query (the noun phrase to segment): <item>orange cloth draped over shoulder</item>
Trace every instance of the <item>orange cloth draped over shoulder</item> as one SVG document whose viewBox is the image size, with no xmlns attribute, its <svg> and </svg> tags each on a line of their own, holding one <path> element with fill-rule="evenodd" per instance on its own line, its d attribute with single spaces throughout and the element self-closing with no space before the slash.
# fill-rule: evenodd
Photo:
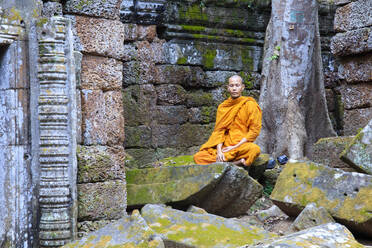
<svg viewBox="0 0 372 248">
<path fill-rule="evenodd" d="M 201 146 L 199 152 L 194 155 L 194 161 L 198 164 L 208 164 L 216 162 L 217 150 L 216 148 L 218 144 L 223 143 L 223 147 L 232 146 L 238 144 L 245 137 L 247 141 L 231 151 L 224 153 L 224 155 L 227 161 L 236 161 L 245 158 L 245 165 L 250 165 L 258 156 L 260 153 L 260 148 L 256 144 L 252 143 L 258 136 L 262 125 L 262 113 L 260 108 L 256 101 L 252 98 L 242 96 L 235 99 L 229 98 L 219 105 L 218 107 L 215 126 L 213 131 L 207 142 Z"/>
</svg>

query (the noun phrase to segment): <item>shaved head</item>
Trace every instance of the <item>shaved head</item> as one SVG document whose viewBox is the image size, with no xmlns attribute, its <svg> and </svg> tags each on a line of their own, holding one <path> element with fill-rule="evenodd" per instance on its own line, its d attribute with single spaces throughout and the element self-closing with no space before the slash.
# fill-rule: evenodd
<svg viewBox="0 0 372 248">
<path fill-rule="evenodd" d="M 231 81 L 237 82 L 238 81 L 241 83 L 243 83 L 243 80 L 241 76 L 237 75 L 234 75 L 230 77 L 228 81 L 230 82 Z"/>
</svg>

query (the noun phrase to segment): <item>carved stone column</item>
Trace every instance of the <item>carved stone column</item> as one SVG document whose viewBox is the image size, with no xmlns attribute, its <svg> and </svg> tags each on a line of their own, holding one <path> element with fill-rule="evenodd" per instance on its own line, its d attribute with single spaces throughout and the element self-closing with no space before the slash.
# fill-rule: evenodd
<svg viewBox="0 0 372 248">
<path fill-rule="evenodd" d="M 39 239 L 40 247 L 56 247 L 61 246 L 72 240 L 75 234 L 76 206 L 75 202 L 76 198 L 76 130 L 75 123 L 76 119 L 75 94 L 75 80 L 73 76 L 72 46 L 69 41 L 70 27 L 69 21 L 62 17 L 54 16 L 45 22 L 39 32 L 39 52 L 38 75 L 40 93 L 38 100 L 39 132 L 39 152 L 40 174 L 39 202 L 40 214 Z"/>
</svg>

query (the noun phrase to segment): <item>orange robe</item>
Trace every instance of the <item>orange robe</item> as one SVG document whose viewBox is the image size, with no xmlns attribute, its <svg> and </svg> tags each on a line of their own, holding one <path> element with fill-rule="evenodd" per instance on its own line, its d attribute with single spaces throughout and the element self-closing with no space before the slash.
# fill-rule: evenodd
<svg viewBox="0 0 372 248">
<path fill-rule="evenodd" d="M 216 123 L 213 131 L 208 141 L 202 145 L 199 151 L 194 156 L 194 161 L 198 164 L 208 164 L 216 162 L 217 150 L 216 148 L 218 144 L 223 143 L 222 148 L 229 146 L 235 145 L 240 142 L 243 138 L 247 138 L 247 142 L 243 143 L 239 147 L 224 153 L 225 159 L 228 161 L 236 161 L 244 158 L 246 165 L 250 165 L 258 156 L 260 153 L 260 147 L 252 142 L 256 139 L 260 132 L 262 121 L 262 113 L 260 108 L 254 98 L 242 96 L 236 99 L 229 98 L 219 105 L 217 112 Z"/>
</svg>

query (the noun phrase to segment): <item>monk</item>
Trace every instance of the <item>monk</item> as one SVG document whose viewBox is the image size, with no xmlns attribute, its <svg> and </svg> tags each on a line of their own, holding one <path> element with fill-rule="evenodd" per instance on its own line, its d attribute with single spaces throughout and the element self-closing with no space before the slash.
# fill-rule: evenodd
<svg viewBox="0 0 372 248">
<path fill-rule="evenodd" d="M 227 87 L 230 97 L 218 106 L 215 126 L 212 134 L 207 142 L 201 146 L 200 150 L 194 156 L 194 161 L 198 164 L 208 164 L 216 162 L 232 162 L 240 166 L 250 166 L 260 153 L 260 147 L 253 143 L 259 134 L 262 122 L 262 113 L 260 108 L 254 98 L 242 96 L 244 86 L 242 78 L 237 74 L 229 78 Z"/>
</svg>

